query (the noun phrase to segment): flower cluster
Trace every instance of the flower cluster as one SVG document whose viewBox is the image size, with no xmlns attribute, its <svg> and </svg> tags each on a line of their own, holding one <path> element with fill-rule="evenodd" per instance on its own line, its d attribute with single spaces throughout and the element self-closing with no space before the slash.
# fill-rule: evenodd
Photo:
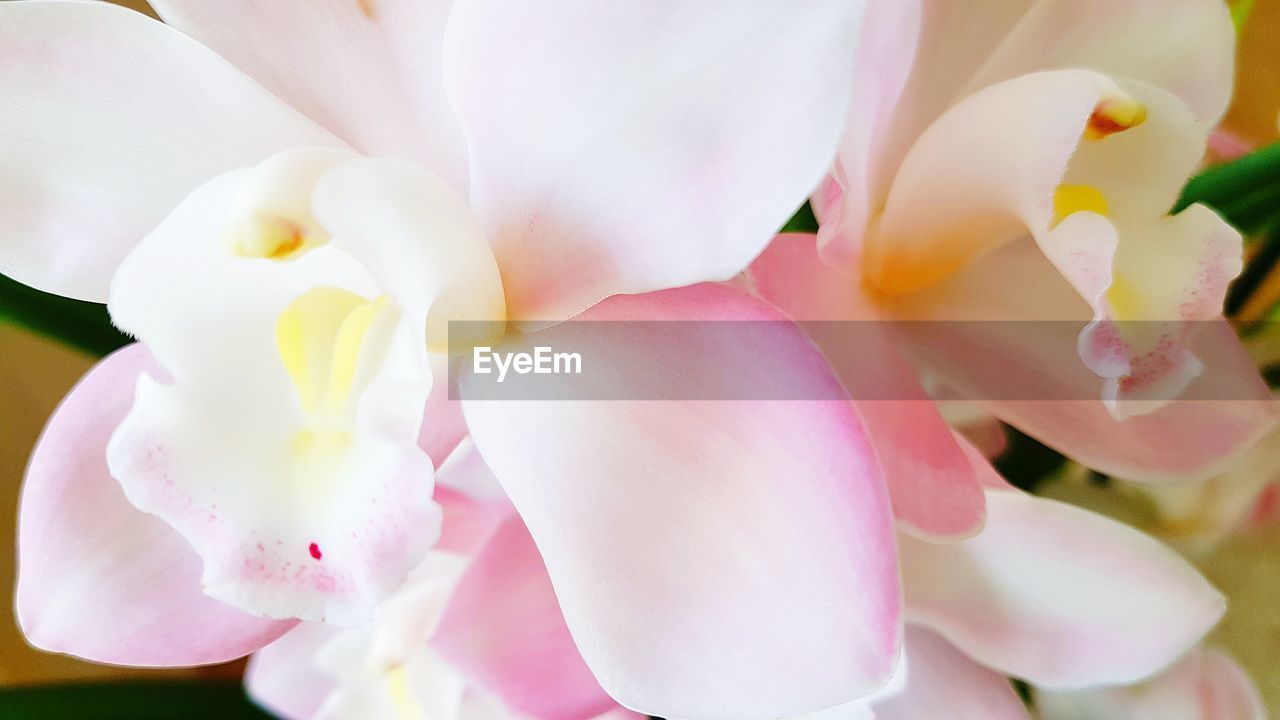
<svg viewBox="0 0 1280 720">
<path fill-rule="evenodd" d="M 249 656 L 248 693 L 282 718 L 577 719 L 641 714 L 686 720 L 1128 718 L 1256 720 L 1266 713 L 1248 674 L 1209 636 L 1229 600 L 1191 562 L 1242 528 L 1266 526 L 1276 459 L 1276 406 L 1256 362 L 1223 315 L 1224 297 L 1243 266 L 1243 235 L 1207 205 L 1179 201 L 1230 101 L 1236 29 L 1222 0 L 807 0 L 273 0 L 152 0 L 161 21 L 103 2 L 27 0 L 0 4 L 0 272 L 38 290 L 102 304 L 134 343 L 103 359 L 62 402 L 33 452 L 21 500 L 17 616 L 32 645 L 98 662 L 136 666 L 200 666 Z M 742 326 L 731 348 L 691 332 L 666 342 L 636 330 L 616 363 L 574 379 L 609 397 L 478 398 L 455 361 L 480 347 L 538 348 L 564 323 L 597 328 L 697 321 Z M 1128 522 L 1010 484 L 992 465 L 1010 425 L 1121 488 L 1159 503 L 1163 525 Z M 775 378 L 782 398 L 678 396 L 735 375 Z M 654 400 L 630 368 L 660 368 L 668 395 Z M 817 221 L 811 232 L 778 232 L 807 201 Z M 1194 525 L 1198 554 L 1167 527 Z"/>
</svg>

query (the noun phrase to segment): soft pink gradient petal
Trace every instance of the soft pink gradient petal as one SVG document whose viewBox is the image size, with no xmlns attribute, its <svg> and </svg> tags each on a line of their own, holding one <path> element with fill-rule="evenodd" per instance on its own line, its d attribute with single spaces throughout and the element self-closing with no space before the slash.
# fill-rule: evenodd
<svg viewBox="0 0 1280 720">
<path fill-rule="evenodd" d="M 467 399 L 467 375 L 463 378 L 464 409 L 477 446 L 508 492 L 541 549 L 570 629 L 604 689 L 629 708 L 667 718 L 763 718 L 802 713 L 851 701 L 880 687 L 892 675 L 897 651 L 899 593 L 888 497 L 868 437 L 851 403 L 842 400 L 590 401 L 529 402 Z M 667 381 L 713 376 L 725 379 L 780 372 L 798 397 L 839 395 L 839 383 L 805 334 L 764 303 L 725 286 L 701 285 L 679 290 L 609 299 L 582 316 L 582 320 L 708 320 L 754 322 L 734 343 L 636 343 L 623 359 L 594 358 L 604 367 L 574 380 L 597 391 L 632 380 L 617 370 L 627 362 L 672 370 Z"/>
<path fill-rule="evenodd" d="M 268 3 L 251 0 L 157 0 L 152 4 L 164 20 L 221 54 L 260 83 L 366 155 L 409 157 L 427 166 L 465 194 L 468 183 L 467 148 L 444 91 L 441 70 L 441 47 L 452 0 L 274 0 Z"/>
<path fill-rule="evenodd" d="M 872 305 L 860 278 L 833 271 L 819 260 L 812 235 L 780 235 L 752 265 L 748 273 L 756 292 L 796 321 L 815 321 L 802 325 L 818 345 L 852 396 L 865 424 L 886 479 L 898 524 L 920 536 L 937 539 L 969 536 L 981 529 L 984 513 L 983 495 L 972 466 L 897 346 L 896 332 Z"/>
<path fill-rule="evenodd" d="M 1007 678 L 977 664 L 935 633 L 924 628 L 908 626 L 904 637 L 904 649 L 907 659 L 905 688 L 874 705 L 874 720 L 1030 720 L 1027 710 Z"/>
<path fill-rule="evenodd" d="M 881 205 L 894 169 L 883 161 L 883 154 L 892 147 L 883 139 L 895 130 L 890 121 L 913 68 L 927 3 L 923 0 L 898 0 L 894 2 L 876 2 L 869 5 L 857 47 L 848 124 L 841 142 L 831 180 L 813 196 L 814 209 L 821 222 L 818 244 L 825 260 L 834 266 L 848 270 L 854 266 L 868 222 Z"/>
<path fill-rule="evenodd" d="M 432 548 L 469 557 L 475 555 L 488 545 L 490 539 L 509 517 L 515 514 L 515 509 L 506 498 L 492 473 L 472 443 L 467 442 L 460 446 L 437 471 L 434 498 L 443 508 L 442 536 Z"/>
<path fill-rule="evenodd" d="M 0 120 L 0 258 L 0 272 L 39 289 L 85 300 L 104 302 L 112 273 L 129 250 L 187 194 L 220 172 L 255 163 L 289 147 L 305 145 L 339 146 L 339 141 L 258 86 L 217 55 L 170 28 L 140 14 L 108 3 L 68 2 L 6 2 L 0 5 L 0 94 L 6 101 Z"/>
<path fill-rule="evenodd" d="M 1269 716 L 1259 691 L 1242 667 L 1227 654 L 1213 647 L 1195 650 L 1170 669 L 1149 681 L 1138 686 L 1102 688 L 1072 692 L 1036 692 L 1036 703 L 1043 720 L 1132 720 L 1136 718 L 1157 720 L 1266 720 Z"/>
<path fill-rule="evenodd" d="M 136 376 L 143 372 L 159 372 L 145 349 L 134 344 L 106 358 L 85 376 L 52 417 L 31 459 L 23 492 L 19 521 L 17 615 L 25 636 L 37 647 L 99 662 L 147 666 L 199 665 L 223 662 L 249 654 L 287 632 L 295 623 L 259 619 L 201 593 L 201 560 L 181 536 L 164 522 L 133 507 L 107 471 L 105 450 L 108 438 L 131 405 Z"/>
<path fill-rule="evenodd" d="M 315 661 L 318 650 L 343 630 L 318 623 L 302 623 L 282 637 L 253 654 L 246 669 L 244 679 L 246 691 L 255 702 L 286 720 L 311 720 L 335 686 L 334 677 L 321 669 Z"/>
<path fill-rule="evenodd" d="M 462 576 L 451 597 L 430 645 L 472 682 L 501 699 L 512 710 L 547 720 L 587 720 L 615 706 L 587 667 L 569 633 L 545 567 L 531 536 L 519 517 L 512 515 L 491 537 Z"/>
<path fill-rule="evenodd" d="M 906 537 L 899 538 L 909 620 L 933 629 L 977 661 L 999 671 L 1047 687 L 1071 688 L 1137 682 L 1163 669 L 1196 644 L 1221 617 L 1226 601 L 1188 563 L 1162 544 L 1126 526 L 1075 507 L 1015 491 L 988 490 L 988 524 L 978 537 L 949 545 L 927 545 Z"/>
<path fill-rule="evenodd" d="M 1205 368 L 1177 399 L 1148 414 L 1117 420 L 1097 397 L 1098 377 L 1081 363 L 1076 352 L 1078 336 L 1092 312 L 1032 242 L 1026 241 L 1009 245 L 923 295 L 904 301 L 894 312 L 906 319 L 931 319 L 922 332 L 903 332 L 910 349 L 961 396 L 984 401 L 996 416 L 1091 468 L 1129 479 L 1156 482 L 1171 479 L 1206 478 L 1221 471 L 1275 425 L 1276 413 L 1268 388 L 1230 326 L 1220 322 L 1199 322 L 1190 346 Z"/>
<path fill-rule="evenodd" d="M 963 88 L 1031 4 L 1033 0 L 988 0 L 977 13 L 972 6 L 950 0 L 905 0 L 880 4 L 869 12 L 859 47 L 860 60 L 877 78 L 854 87 L 849 126 L 839 155 L 842 165 L 850 160 L 850 141 L 864 145 L 871 163 L 865 175 L 866 187 L 858 187 L 860 172 L 846 172 L 843 179 L 854 199 L 865 194 L 872 217 L 882 208 L 892 177 L 917 136 L 945 110 L 968 94 Z M 845 268 L 861 251 L 860 242 L 863 229 L 845 221 L 835 240 L 823 247 L 824 257 Z M 814 202 L 823 223 L 822 236 L 831 232 L 830 222 L 843 219 L 837 214 L 829 217 L 822 213 L 823 202 Z M 910 71 L 900 88 L 895 87 L 899 70 L 894 64 L 910 62 Z M 862 139 L 868 125 L 874 130 L 870 139 Z M 918 13 L 918 28 L 911 23 Z M 877 25 L 872 25 L 874 11 Z"/>
<path fill-rule="evenodd" d="M 433 362 L 432 367 L 433 384 L 427 400 L 417 444 L 430 456 L 434 467 L 438 470 L 468 434 L 460 402 L 450 397 L 450 380 L 446 362 Z"/>
<path fill-rule="evenodd" d="M 614 293 L 635 293 L 729 278 L 742 270 L 819 183 L 829 166 L 843 126 L 863 0 L 810 0 L 800 14 L 789 1 L 688 3 L 682 0 L 567 0 L 551 3 L 514 3 L 501 0 L 475 0 L 454 7 L 445 42 L 445 82 L 471 149 L 473 205 L 485 223 L 502 269 L 511 317 L 526 320 L 561 320 Z"/>
</svg>

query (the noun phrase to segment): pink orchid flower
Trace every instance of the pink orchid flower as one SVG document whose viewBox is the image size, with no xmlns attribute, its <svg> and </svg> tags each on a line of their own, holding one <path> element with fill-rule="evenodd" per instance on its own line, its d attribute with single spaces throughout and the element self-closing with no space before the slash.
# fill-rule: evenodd
<svg viewBox="0 0 1280 720">
<path fill-rule="evenodd" d="M 1169 215 L 1230 95 L 1234 33 L 1228 11 L 1219 0 L 1148 0 L 1120 4 L 1089 0 L 1023 0 L 984 5 L 981 13 L 962 3 L 911 0 L 871 4 L 858 48 L 851 116 L 831 179 L 812 199 L 821 225 L 817 237 L 781 236 L 752 267 L 747 285 L 798 320 L 930 321 L 921 332 L 902 322 L 873 352 L 849 353 L 834 338 L 816 337 L 856 399 L 872 390 L 903 402 L 863 402 L 862 413 L 880 454 L 898 516 L 919 534 L 958 538 L 981 527 L 981 495 L 955 444 L 931 404 L 911 371 L 897 371 L 907 351 L 953 396 L 983 401 L 996 416 L 1091 467 L 1136 480 L 1203 478 L 1221 470 L 1276 422 L 1267 389 L 1220 313 L 1226 285 L 1241 270 L 1241 236 L 1208 209 L 1196 205 Z"/>
<path fill-rule="evenodd" d="M 889 684 L 866 697 L 804 716 L 804 720 L 914 720 L 937 717 L 980 720 L 1024 720 L 1030 716 L 1005 676 L 1013 674 L 1062 693 L 1148 680 L 1193 647 L 1222 614 L 1222 598 L 1182 560 L 1159 543 L 1123 525 L 1066 504 L 1027 495 L 1008 487 L 971 448 L 969 453 L 986 486 L 991 515 L 984 531 L 972 539 L 937 546 L 901 534 L 906 607 L 903 659 Z M 463 559 L 461 571 L 436 561 L 434 578 L 447 575 L 446 584 L 429 585 L 432 575 L 420 575 L 386 605 L 371 630 L 341 630 L 307 623 L 256 654 L 246 679 L 251 695 L 286 718 L 311 718 L 327 704 L 360 701 L 373 708 L 407 697 L 419 704 L 448 700 L 455 709 L 465 696 L 488 697 L 516 716 L 563 719 L 593 717 L 617 707 L 591 675 L 576 649 L 534 540 L 473 445 L 466 441 L 450 458 L 437 477 L 446 494 L 445 538 L 435 552 Z M 397 638 L 392 662 L 374 651 L 379 635 Z M 335 657 L 345 648 L 366 661 L 339 664 L 346 672 L 334 673 Z M 447 597 L 425 598 L 422 587 L 447 587 Z M 409 629 L 388 634 L 380 625 Z"/>
<path fill-rule="evenodd" d="M 431 472 L 466 431 L 503 484 L 544 559 L 567 625 L 595 679 L 624 706 L 669 717 L 777 717 L 844 703 L 884 686 L 898 662 L 900 596 L 888 499 L 861 421 L 849 402 L 465 403 L 465 428 L 437 373 L 446 320 L 767 320 L 771 326 L 749 357 L 776 366 L 798 392 L 839 393 L 841 385 L 806 336 L 765 303 L 725 286 L 690 284 L 739 274 L 828 168 L 843 120 L 862 3 L 712 2 L 499 1 L 154 2 L 168 26 L 102 3 L 32 1 L 0 3 L 0 185 L 0 271 L 48 292 L 107 303 L 116 321 L 141 341 L 101 362 L 63 402 L 34 452 L 22 497 L 18 615 L 35 645 L 103 662 L 137 665 L 199 665 L 247 655 L 306 621 L 361 626 L 403 582 L 441 531 Z M 640 359 L 696 358 L 688 348 L 639 348 Z"/>
</svg>

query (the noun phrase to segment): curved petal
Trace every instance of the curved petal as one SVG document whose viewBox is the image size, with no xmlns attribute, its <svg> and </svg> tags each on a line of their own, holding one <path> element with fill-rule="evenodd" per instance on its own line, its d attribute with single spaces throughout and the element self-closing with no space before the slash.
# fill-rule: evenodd
<svg viewBox="0 0 1280 720">
<path fill-rule="evenodd" d="M 1031 5 L 1034 0 L 988 0 L 977 13 L 970 5 L 943 0 L 902 0 L 871 4 L 860 38 L 850 117 L 833 177 L 812 199 L 821 225 L 819 240 L 824 259 L 845 270 L 857 264 L 868 217 L 875 217 L 882 209 L 895 173 L 917 137 L 943 112 L 965 96 L 962 89 Z"/>
<path fill-rule="evenodd" d="M 1041 69 L 1080 67 L 1156 85 L 1180 97 L 1206 127 L 1216 124 L 1226 109 L 1231 96 L 1234 56 L 1235 32 L 1226 3 L 1215 0 L 1139 0 L 1120 4 L 1103 0 L 1041 0 L 1035 3 L 990 57 L 983 68 L 969 83 L 970 90 Z"/>
<path fill-rule="evenodd" d="M 1077 238 L 1075 233 L 1055 232 L 1062 220 L 1087 204 L 1055 202 L 1059 186 L 1065 182 L 1095 187 L 1117 209 L 1161 215 L 1167 210 L 1203 150 L 1203 136 L 1176 101 L 1148 87 L 1138 99 L 1103 75 L 1081 70 L 1037 72 L 987 87 L 950 108 L 916 140 L 895 176 L 877 232 L 867 242 L 864 271 L 878 288 L 898 296 L 924 289 L 994 248 L 1032 233 L 1055 262 L 1082 244 L 1105 244 L 1106 238 Z M 1093 143 L 1084 139 L 1092 123 L 1103 121 L 1107 106 L 1152 104 L 1146 119 Z M 1088 301 L 1095 297 L 1065 261 L 1062 268 Z M 1003 131 L 991 132 L 995 122 Z"/>
<path fill-rule="evenodd" d="M 1065 692 L 1036 691 L 1036 704 L 1043 720 L 1265 720 L 1269 717 L 1258 689 L 1243 669 L 1229 656 L 1217 649 L 1199 649 L 1159 676 L 1137 686 Z"/>
<path fill-rule="evenodd" d="M 1219 317 L 1227 285 L 1241 269 L 1240 235 L 1208 209 L 1197 206 L 1171 217 L 1166 213 L 1204 150 L 1205 131 L 1179 99 L 1155 87 L 1129 82 L 1123 88 L 1097 73 L 1071 70 L 1033 73 L 989 86 L 950 109 L 916 142 L 896 178 L 877 232 L 867 240 L 866 268 L 872 283 L 889 294 L 904 295 L 923 290 L 1004 244 L 1029 234 L 1092 309 L 1095 322 L 1082 336 L 1080 352 L 1085 363 L 1104 380 L 1099 389 L 1117 416 L 1148 412 L 1186 387 L 1204 367 L 1186 347 L 1189 324 Z M 993 120 L 1009 129 L 993 134 Z"/>
<path fill-rule="evenodd" d="M 607 691 L 627 707 L 667 717 L 704 718 L 778 717 L 845 703 L 881 687 L 893 672 L 898 642 L 898 586 L 888 497 L 866 434 L 851 404 L 843 400 L 703 401 L 530 401 L 468 400 L 468 374 L 462 377 L 463 406 L 477 446 L 502 483 L 539 545 L 569 626 L 588 664 Z M 755 332 L 735 334 L 735 344 L 642 343 L 626 348 L 627 358 L 594 358 L 605 370 L 573 379 L 601 391 L 629 381 L 616 370 L 634 361 L 647 368 L 682 368 L 671 380 L 711 375 L 730 381 L 762 372 L 784 373 L 793 397 L 834 397 L 843 392 L 825 361 L 801 331 L 763 303 L 724 286 L 702 285 L 660 293 L 610 298 L 581 317 L 593 321 L 721 320 L 756 323 Z"/>
<path fill-rule="evenodd" d="M 868 6 L 856 52 L 849 118 L 839 149 L 832 179 L 813 196 L 814 208 L 821 227 L 817 240 L 819 250 L 826 261 L 837 267 L 850 268 L 855 265 L 867 224 L 883 202 L 893 171 L 883 156 L 892 149 L 892 143 L 885 140 L 897 130 L 892 122 L 897 105 L 914 68 L 917 52 L 928 53 L 931 48 L 917 48 L 925 27 L 924 14 L 934 9 L 925 0 L 899 0 L 895 2 L 873 2 Z M 988 7 L 983 12 L 970 14 L 988 16 Z"/>
<path fill-rule="evenodd" d="M 456 6 L 445 40 L 445 81 L 471 148 L 473 206 L 483 219 L 501 265 L 513 318 L 563 320 L 611 294 L 643 292 L 732 277 L 743 269 L 816 186 L 829 166 L 844 118 L 863 0 L 814 0 L 799 14 L 784 0 L 747 3 L 617 0 L 606 5 L 586 0 L 538 4 L 477 0 Z"/>
<path fill-rule="evenodd" d="M 433 382 L 426 404 L 418 440 L 418 444 L 431 459 L 434 466 L 439 469 L 467 436 L 467 430 L 460 402 L 451 396 L 450 381 L 446 362 L 437 357 L 432 357 L 431 363 Z"/>
<path fill-rule="evenodd" d="M 207 597 L 201 590 L 199 558 L 183 538 L 162 521 L 133 507 L 106 468 L 106 447 L 109 436 L 131 406 L 135 379 L 143 372 L 157 372 L 148 352 L 136 344 L 107 357 L 85 376 L 52 417 L 32 457 L 22 497 L 19 534 L 18 620 L 29 641 L 38 647 L 105 663 L 153 666 L 214 664 L 246 655 L 286 633 L 295 624 L 258 618 Z"/>
<path fill-rule="evenodd" d="M 832 271 L 819 260 L 812 235 L 782 235 L 752 264 L 749 273 L 755 291 L 801 325 L 818 346 L 852 396 L 869 434 L 887 482 L 897 522 L 916 535 L 935 539 L 961 537 L 977 533 L 984 519 L 983 495 L 972 466 L 933 402 L 929 399 L 898 347 L 898 337 L 890 322 L 881 320 L 859 278 Z"/>
<path fill-rule="evenodd" d="M 1188 564 L 1167 547 L 1129 527 L 1069 505 L 1012 491 L 988 490 L 988 524 L 978 537 L 949 545 L 926 545 L 906 537 L 899 539 L 909 620 L 933 629 L 978 662 L 1042 686 L 1064 688 L 1137 682 L 1163 669 L 1192 647 L 1217 623 L 1225 608 L 1224 598 Z"/>
<path fill-rule="evenodd" d="M 451 597 L 430 645 L 472 682 L 501 699 L 512 710 L 547 720 L 584 720 L 601 714 L 615 705 L 589 670 L 569 633 L 546 568 L 523 522 L 514 514 L 497 529 L 466 570 Z"/>
<path fill-rule="evenodd" d="M 170 28 L 140 14 L 103 2 L 6 2 L 0 5 L 0 93 L 6 100 L 0 119 L 0 208 L 0 272 L 39 289 L 84 300 L 105 302 L 112 273 L 130 249 L 191 191 L 219 173 L 254 163 L 293 146 L 340 146 L 339 141 L 276 99 L 217 55 Z"/>
<path fill-rule="evenodd" d="M 464 194 L 468 186 L 466 145 L 444 92 L 441 70 L 441 47 L 452 0 L 289 0 L 264 3 L 251 0 L 234 0 L 210 3 L 199 0 L 156 0 L 152 4 L 164 20 L 222 55 L 271 91 L 367 155 L 411 157 L 443 177 Z"/>
<path fill-rule="evenodd" d="M 904 651 L 906 655 L 906 684 L 902 690 L 873 705 L 875 720 L 923 720 L 927 718 L 946 718 L 950 720 L 1031 720 L 1028 712 L 1007 678 L 977 664 L 935 633 L 923 628 L 907 626 L 904 641 Z"/>
<path fill-rule="evenodd" d="M 464 442 L 438 470 L 436 476 L 435 498 L 443 510 L 442 536 L 432 549 L 472 557 L 487 546 L 491 537 L 515 511 L 490 470 L 472 443 Z"/>
<path fill-rule="evenodd" d="M 318 623 L 301 623 L 290 632 L 251 656 L 244 678 L 246 691 L 255 702 L 275 714 L 288 720 L 311 720 L 336 686 L 336 679 L 316 665 L 315 658 L 320 649 L 340 633 L 341 629 Z"/>
<path fill-rule="evenodd" d="M 1227 469 L 1237 456 L 1274 427 L 1277 415 L 1269 390 L 1231 328 L 1224 322 L 1196 322 L 1189 346 L 1205 368 L 1178 397 L 1152 412 L 1118 420 L 1098 397 L 1098 378 L 1077 359 L 1077 339 L 1092 312 L 1030 240 L 1005 247 L 927 292 L 896 304 L 894 312 L 899 318 L 932 322 L 902 324 L 904 340 L 915 355 L 962 397 L 983 401 L 996 416 L 1087 466 L 1123 478 L 1144 481 L 1205 478 Z"/>
<path fill-rule="evenodd" d="M 431 500 L 432 463 L 417 443 L 431 381 L 427 356 L 428 318 L 453 269 L 480 255 L 497 281 L 493 260 L 460 199 L 444 182 L 403 162 L 350 159 L 352 155 L 307 149 L 280 154 L 253 168 L 222 175 L 193 194 L 133 251 L 116 274 L 109 308 L 116 323 L 145 341 L 173 381 L 140 378 L 137 402 L 109 444 L 109 465 L 135 505 L 161 516 L 186 536 L 205 561 L 204 585 L 209 594 L 259 614 L 347 624 L 366 621 L 373 606 L 400 584 L 438 532 L 439 509 Z M 279 225 L 290 231 L 285 257 L 258 252 Z M 469 241 L 478 252 L 457 251 Z"/>
</svg>

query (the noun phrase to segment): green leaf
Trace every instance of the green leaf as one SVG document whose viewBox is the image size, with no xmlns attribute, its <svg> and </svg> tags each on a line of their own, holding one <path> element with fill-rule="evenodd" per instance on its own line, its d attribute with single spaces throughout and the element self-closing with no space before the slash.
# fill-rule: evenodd
<svg viewBox="0 0 1280 720">
<path fill-rule="evenodd" d="M 0 688 L 0 718 L 32 720 L 268 720 L 272 717 L 259 709 L 247 699 L 240 683 L 193 682 L 137 682 L 74 684 Z"/>
<path fill-rule="evenodd" d="M 1251 234 L 1269 227 L 1280 215 L 1280 142 L 1258 150 L 1234 161 L 1211 167 L 1188 181 L 1173 209 L 1174 214 L 1195 203 L 1200 203 L 1211 207 L 1244 233 Z"/>
<path fill-rule="evenodd" d="M 24 285 L 10 278 L 0 275 L 0 322 L 17 325 L 99 357 L 131 342 L 130 338 L 116 329 L 111 323 L 105 305 L 74 300 L 43 292 Z"/>
</svg>

